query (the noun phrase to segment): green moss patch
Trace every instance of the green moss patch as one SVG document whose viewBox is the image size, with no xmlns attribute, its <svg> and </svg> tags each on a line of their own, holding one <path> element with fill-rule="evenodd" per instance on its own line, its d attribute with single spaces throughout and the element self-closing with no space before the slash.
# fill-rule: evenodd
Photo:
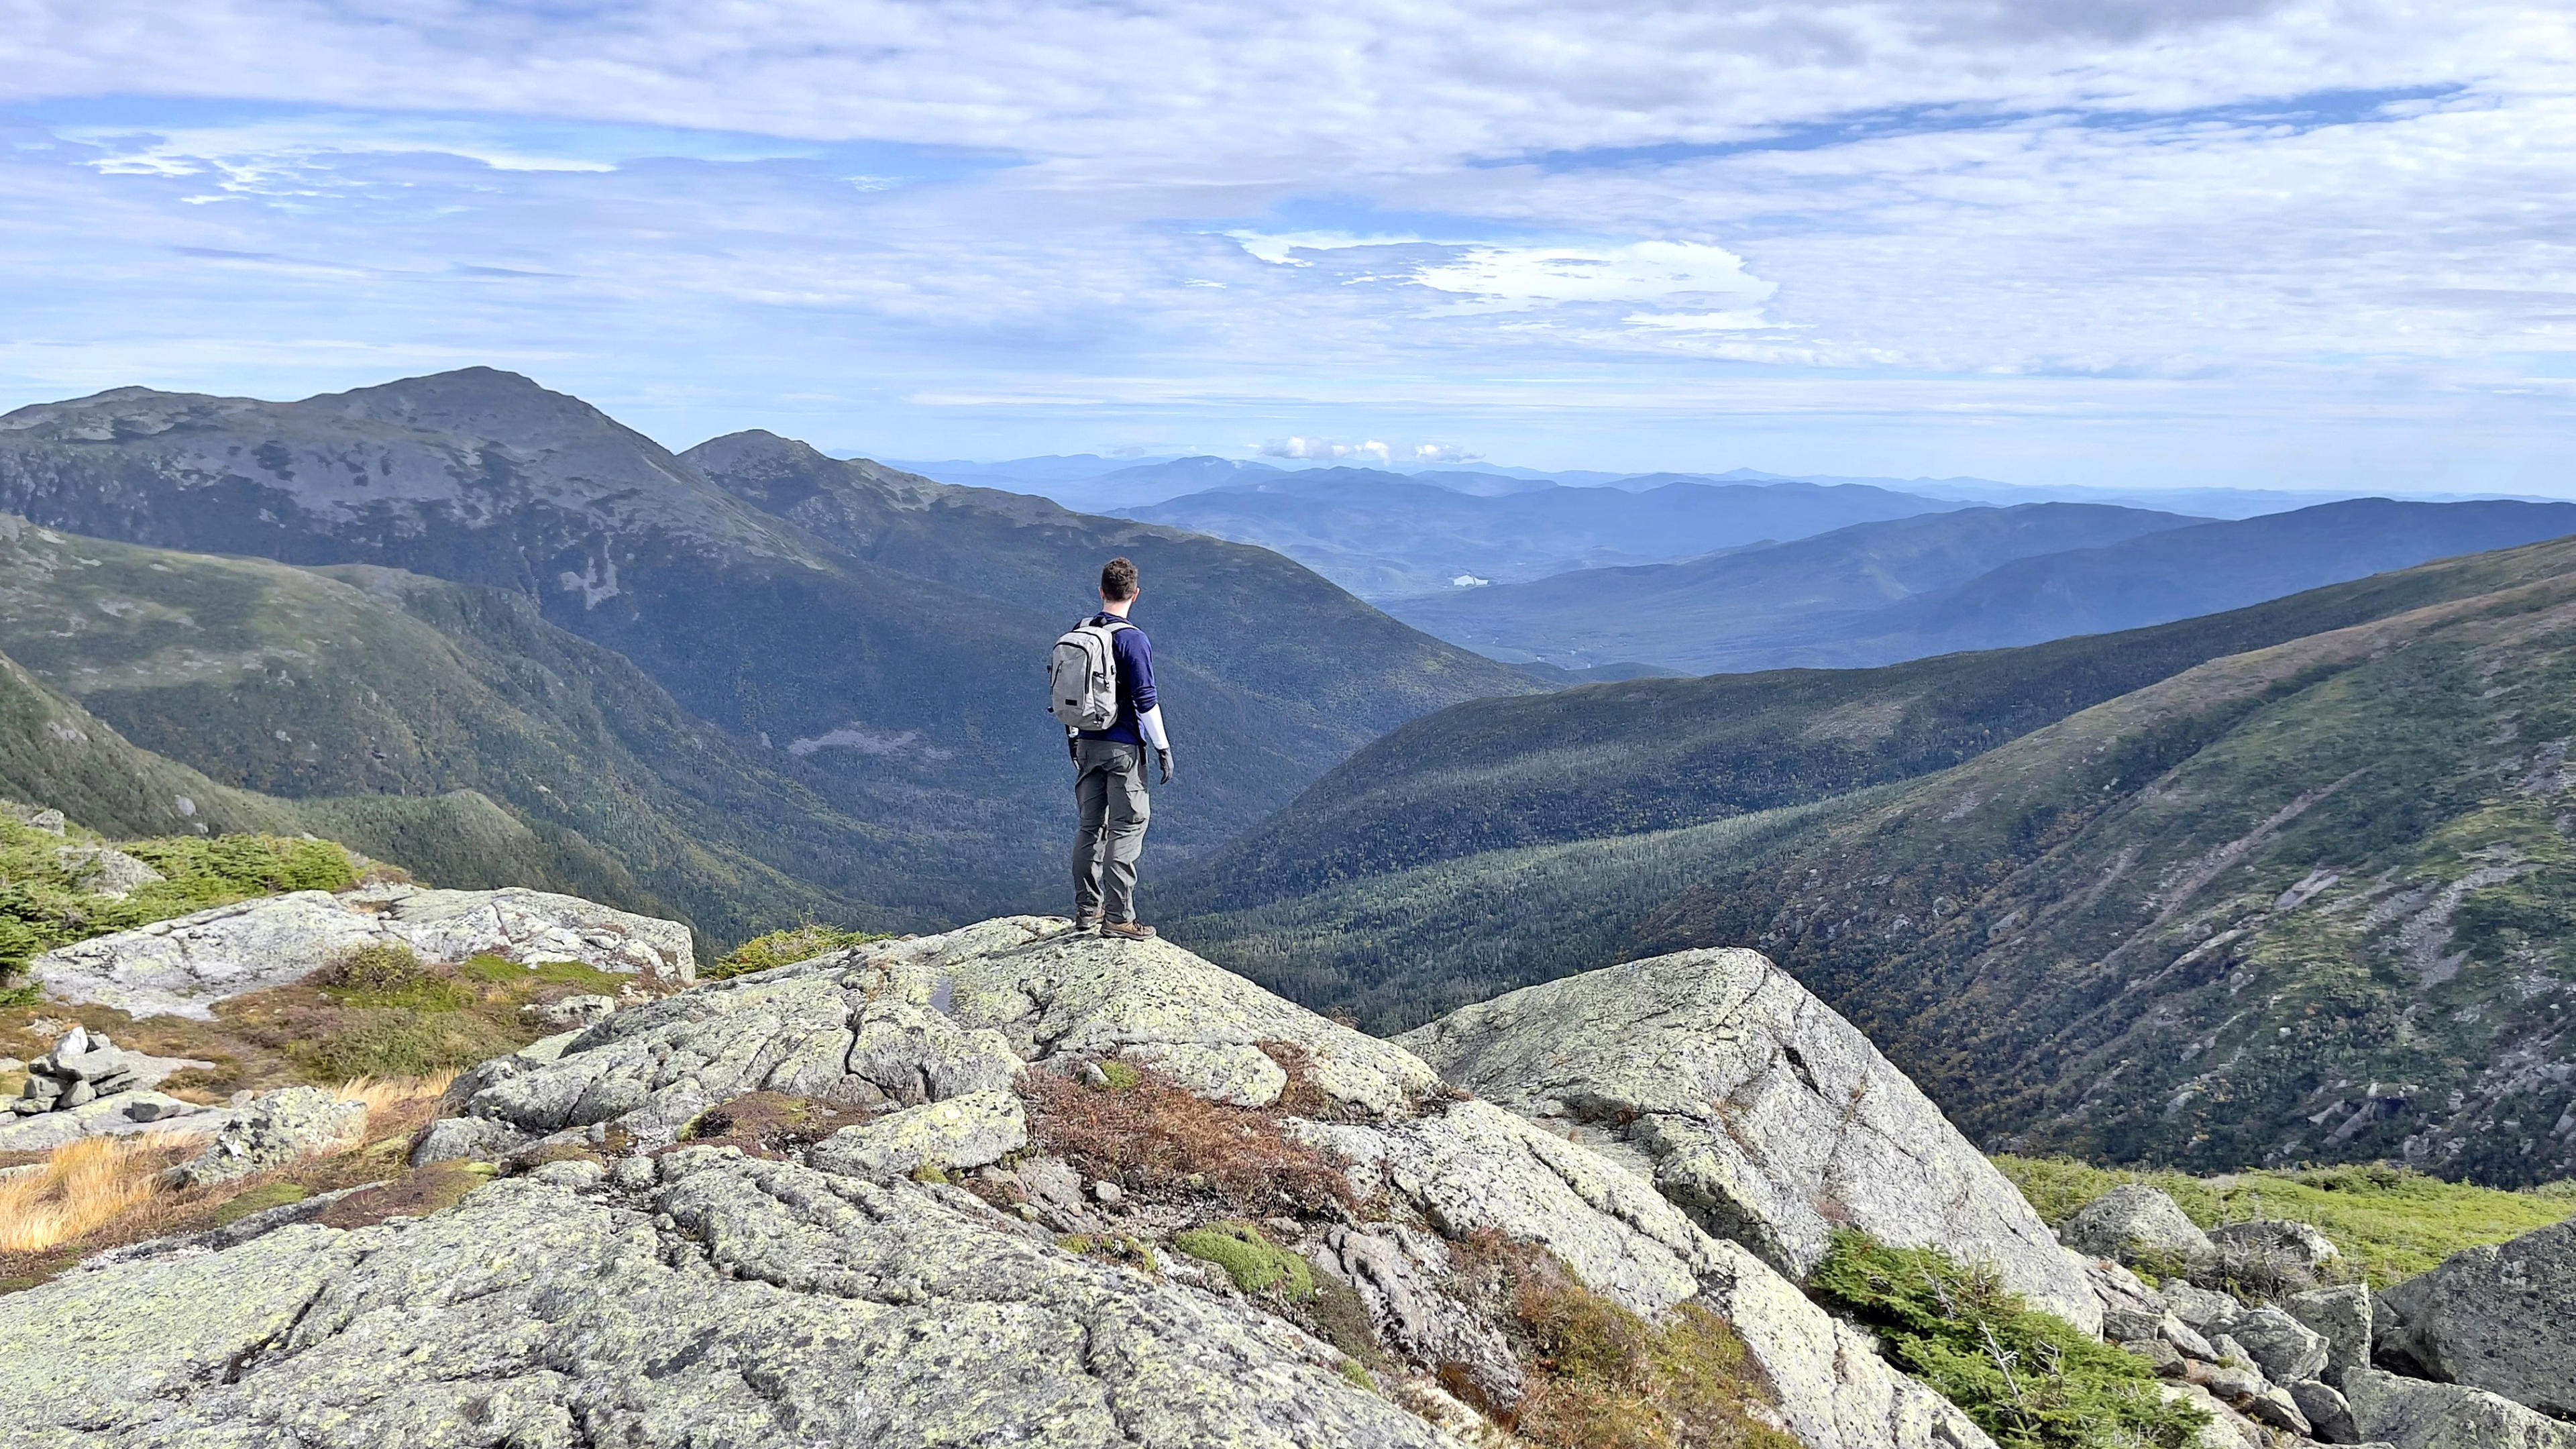
<svg viewBox="0 0 2576 1449">
<path fill-rule="evenodd" d="M 1316 1293 L 1313 1271 L 1302 1256 L 1271 1243 L 1252 1223 L 1230 1221 L 1182 1232 L 1172 1241 L 1176 1251 L 1219 1265 L 1242 1293 L 1249 1295 L 1273 1294 L 1293 1302 L 1309 1299 Z"/>
<path fill-rule="evenodd" d="M 2059 1318 L 2033 1309 L 1987 1268 L 1963 1265 L 1934 1249 L 1896 1249 L 1855 1230 L 1840 1230 L 1809 1284 L 1812 1294 L 1878 1332 L 1892 1361 L 1957 1404 L 2005 1449 L 2185 1449 L 2197 1443 L 2206 1415 L 2165 1401 L 2147 1361 L 2099 1341 Z"/>
<path fill-rule="evenodd" d="M 2305 1222 L 2319 1229 L 2379 1287 L 2425 1272 L 2461 1248 L 2503 1242 L 2576 1215 L 2576 1192 L 2557 1186 L 2527 1191 L 2507 1191 L 2451 1182 L 2387 1166 L 2344 1166 L 2293 1172 L 2252 1172 L 2209 1180 L 2178 1172 L 2102 1169 L 2062 1158 L 1995 1157 L 1995 1161 L 2053 1228 L 2094 1199 L 2123 1183 L 2140 1182 L 2166 1192 L 2201 1227 L 2261 1217 Z"/>
</svg>

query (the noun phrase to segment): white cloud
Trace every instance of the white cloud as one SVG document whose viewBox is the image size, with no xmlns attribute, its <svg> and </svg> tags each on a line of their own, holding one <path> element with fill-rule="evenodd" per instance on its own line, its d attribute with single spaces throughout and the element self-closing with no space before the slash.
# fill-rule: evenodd
<svg viewBox="0 0 2576 1449">
<path fill-rule="evenodd" d="M 1518 309 L 1567 302 L 1636 303 L 1689 299 L 1762 301 L 1777 288 L 1745 273 L 1740 258 L 1720 247 L 1685 242 L 1643 241 L 1613 246 L 1488 246 L 1469 248 L 1452 261 L 1416 269 L 1412 279 L 1435 290 L 1464 295 L 1491 309 Z"/>
<path fill-rule="evenodd" d="M 2576 398 L 2576 17 L 2561 7 L 2468 0 L 2436 10 L 2374 0 L 1960 0 L 1376 6 L 1033 0 L 1010 6 L 785 0 L 720 14 L 666 0 L 611 7 L 397 6 L 378 0 L 17 0 L 0 32 L 0 98 L 45 102 L 29 121 L 0 115 L 0 279 L 12 298 L 0 406 L 130 382 L 289 396 L 467 360 L 524 366 L 677 443 L 751 424 L 909 457 L 1068 451 L 1080 437 L 1311 437 L 1315 457 L 1432 462 L 1394 439 L 1461 436 L 1510 461 L 1865 472 L 1867 468 L 2495 486 L 2553 481 Z M 980 148 L 977 164 L 941 170 L 942 147 Z M 177 101 L 55 103 L 121 92 Z"/>
</svg>

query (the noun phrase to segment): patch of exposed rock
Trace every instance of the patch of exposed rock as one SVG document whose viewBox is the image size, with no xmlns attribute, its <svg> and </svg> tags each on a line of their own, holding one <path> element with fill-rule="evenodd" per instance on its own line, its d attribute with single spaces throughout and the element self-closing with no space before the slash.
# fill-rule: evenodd
<svg viewBox="0 0 2576 1449">
<path fill-rule="evenodd" d="M 2419 1368 L 2431 1378 L 2485 1390 L 2561 1419 L 2576 1418 L 2576 1220 L 2543 1228 L 2500 1245 L 2473 1247 L 2454 1254 L 2435 1269 L 2387 1289 L 2378 1300 L 2386 1316 L 2379 1345 L 2381 1353 Z"/>
<path fill-rule="evenodd" d="M 524 964 L 573 960 L 608 972 L 651 973 L 683 982 L 694 979 L 695 963 L 688 929 L 678 923 L 628 913 L 570 896 L 520 889 L 457 891 L 385 884 L 343 893 L 303 891 L 245 901 L 67 945 L 37 957 L 28 967 L 31 978 L 58 1000 L 109 1005 L 138 1017 L 164 1013 L 210 1020 L 214 1001 L 292 982 L 358 947 L 396 942 L 433 961 L 460 961 L 486 953 Z"/>
<path fill-rule="evenodd" d="M 1455 1443 L 1394 1404 L 1343 1379 L 1332 1351 L 1263 1313 L 1053 1248 L 951 1188 L 855 1180 L 708 1148 L 664 1156 L 641 1188 L 576 1190 L 529 1178 L 500 1181 L 425 1221 L 348 1232 L 297 1225 L 220 1253 L 141 1258 L 0 1299 L 0 1372 L 12 1386 L 0 1423 L 18 1435 L 95 1445 L 332 1444 L 922 1445 L 1011 1440 L 1026 1445 L 1434 1446 Z"/>
<path fill-rule="evenodd" d="M 1857 1226 L 1894 1245 L 1938 1247 L 1966 1261 L 1992 1260 L 2012 1288 L 2089 1331 L 2099 1331 L 2101 1308 L 2082 1271 L 2016 1189 L 1865 1036 L 1757 952 L 1732 949 L 1690 951 L 1568 977 L 1470 1006 L 1396 1039 L 1458 1086 L 1546 1124 L 1575 1128 L 1582 1140 L 1633 1166 L 1712 1234 L 1744 1244 L 1781 1271 L 1801 1277 L 1822 1260 L 1834 1227 Z"/>
<path fill-rule="evenodd" d="M 565 1149 L 435 1215 L 346 1232 L 282 1215 L 256 1235 L 125 1254 L 0 1302 L 0 1428 L 39 1442 L 126 1446 L 220 1443 L 438 1444 L 815 1445 L 1453 1445 L 1474 1416 L 1430 1384 L 1430 1370 L 1451 1361 L 1500 1381 L 1518 1372 L 1495 1329 L 1439 1290 L 1449 1243 L 1488 1230 L 1544 1245 L 1592 1290 L 1650 1317 L 1694 1301 L 1728 1318 L 1777 1404 L 1759 1410 L 1813 1449 L 1992 1449 L 1963 1412 L 1899 1371 L 1750 1250 L 1716 1237 L 1622 1164 L 1489 1103 L 1451 1100 L 1429 1068 L 1399 1048 L 1328 1023 L 1174 947 L 1073 937 L 1060 922 L 1029 917 L 840 953 L 624 1010 L 571 1038 L 469 1072 L 427 1140 L 488 1156 L 549 1136 Z M 1268 1220 L 1267 1231 L 1356 1292 L 1373 1332 L 1414 1374 L 1383 1397 L 1353 1383 L 1341 1354 L 1192 1261 L 1145 1248 L 1116 1261 L 1077 1248 L 930 1173 L 1026 1151 L 1032 1134 L 1019 1080 L 1116 1058 L 1149 1063 L 1212 1100 L 1298 1102 L 1288 1130 L 1338 1157 L 1373 1210 Z M 756 1090 L 823 1100 L 869 1119 L 775 1160 L 673 1141 L 698 1111 Z M 1058 1214 L 1145 1233 L 1155 1210 L 1040 1153 L 1006 1174 Z M 194 1314 L 191 1300 L 239 1282 L 219 1313 Z"/>
</svg>

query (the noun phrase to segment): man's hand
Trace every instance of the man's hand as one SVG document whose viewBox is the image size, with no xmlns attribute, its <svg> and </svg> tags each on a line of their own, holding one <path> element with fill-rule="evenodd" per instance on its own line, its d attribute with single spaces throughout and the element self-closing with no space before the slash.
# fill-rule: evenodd
<svg viewBox="0 0 2576 1449">
<path fill-rule="evenodd" d="M 1168 785 L 1173 780 L 1173 763 L 1171 750 L 1165 748 L 1156 751 L 1160 774 L 1160 783 Z"/>
</svg>

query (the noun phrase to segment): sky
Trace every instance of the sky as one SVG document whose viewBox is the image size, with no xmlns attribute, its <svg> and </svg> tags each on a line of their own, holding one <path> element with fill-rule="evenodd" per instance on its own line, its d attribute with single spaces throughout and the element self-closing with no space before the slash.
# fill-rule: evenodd
<svg viewBox="0 0 2576 1449">
<path fill-rule="evenodd" d="M 2330 0 L 2005 0 L 1412 3 L 1408 0 L 936 0 L 0 0 L 0 409 L 130 385 L 285 399 L 476 363 L 527 373 L 677 447 L 747 426 L 892 458 L 1295 453 L 1577 468 L 1988 477 L 2035 484 L 2576 492 L 2576 4 Z"/>
</svg>

